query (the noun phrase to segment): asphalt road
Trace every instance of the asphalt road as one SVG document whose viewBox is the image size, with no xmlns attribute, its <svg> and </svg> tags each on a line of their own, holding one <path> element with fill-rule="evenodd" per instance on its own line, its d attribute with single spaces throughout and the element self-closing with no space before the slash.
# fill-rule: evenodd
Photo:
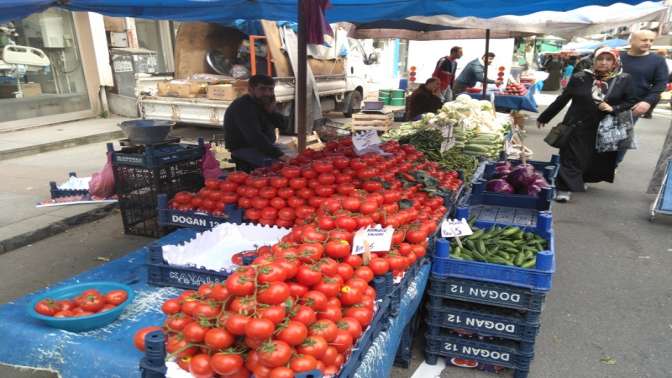
<svg viewBox="0 0 672 378">
<path fill-rule="evenodd" d="M 637 125 L 641 148 L 628 154 L 617 174 L 616 184 L 593 184 L 587 193 L 576 194 L 568 204 L 556 204 L 553 208 L 556 234 L 557 266 L 553 287 L 547 299 L 530 376 L 547 378 L 672 377 L 672 297 L 670 271 L 672 264 L 672 223 L 648 222 L 648 212 L 653 196 L 644 194 L 670 122 L 668 107 L 653 120 L 642 120 Z M 104 259 L 116 258 L 148 243 L 150 239 L 123 235 L 120 216 L 116 213 L 99 221 L 74 228 L 65 233 L 8 253 L 0 255 L 0 276 L 4 277 L 0 290 L 0 304 L 104 263 Z M 553 151 L 541 142 L 546 132 L 535 129 L 530 119 L 527 142 L 534 151 L 534 160 L 547 160 Z M 416 335 L 411 369 L 394 369 L 392 378 L 411 377 L 423 359 L 421 330 Z M 443 371 L 417 372 L 424 378 L 432 376 L 451 377 L 488 377 L 492 374 L 457 368 L 447 368 Z M 0 367 L 0 378 L 45 377 L 49 375 L 6 369 Z"/>
</svg>

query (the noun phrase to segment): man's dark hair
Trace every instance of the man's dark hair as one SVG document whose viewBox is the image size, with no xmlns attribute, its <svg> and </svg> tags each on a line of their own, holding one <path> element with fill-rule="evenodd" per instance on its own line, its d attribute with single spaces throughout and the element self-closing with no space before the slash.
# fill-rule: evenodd
<svg viewBox="0 0 672 378">
<path fill-rule="evenodd" d="M 491 58 L 495 58 L 495 53 L 491 52 L 487 52 L 489 53 L 483 55 L 483 58 L 487 57 Z"/>
<path fill-rule="evenodd" d="M 439 79 L 435 77 L 431 77 L 426 80 L 425 85 L 428 85 L 434 82 L 438 82 L 439 80 Z"/>
<path fill-rule="evenodd" d="M 275 82 L 273 78 L 269 76 L 262 74 L 258 74 L 251 77 L 250 78 L 248 82 L 249 86 L 254 87 L 261 85 L 274 86 Z"/>
<path fill-rule="evenodd" d="M 450 53 L 451 54 L 455 54 L 459 52 L 461 49 L 462 51 L 462 47 L 458 46 L 455 46 L 451 48 Z"/>
</svg>

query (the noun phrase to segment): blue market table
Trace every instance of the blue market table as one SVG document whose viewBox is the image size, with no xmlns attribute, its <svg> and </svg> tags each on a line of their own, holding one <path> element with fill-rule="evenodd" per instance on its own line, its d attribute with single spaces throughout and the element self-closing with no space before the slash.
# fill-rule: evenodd
<svg viewBox="0 0 672 378">
<path fill-rule="evenodd" d="M 543 85 L 543 81 L 539 81 L 531 86 L 525 96 L 518 96 L 494 93 L 494 104 L 496 108 L 503 108 L 516 111 L 525 110 L 532 112 L 538 112 L 537 105 L 533 95 L 538 91 L 541 85 Z M 484 99 L 482 93 L 466 93 L 474 99 Z M 488 93 L 485 98 L 486 100 L 492 93 Z"/>
<path fill-rule="evenodd" d="M 52 285 L 50 289 L 82 282 L 99 281 L 115 281 L 130 285 L 135 292 L 136 297 L 117 321 L 99 329 L 81 333 L 75 333 L 48 327 L 27 315 L 26 306 L 39 291 L 17 299 L 0 307 L 0 332 L 3 336 L 3 341 L 0 345 L 0 364 L 45 369 L 60 373 L 62 378 L 125 378 L 140 377 L 139 363 L 143 355 L 133 345 L 134 332 L 143 327 L 162 324 L 164 317 L 160 307 L 165 300 L 179 295 L 180 289 L 148 286 L 145 263 L 147 259 L 147 248 L 141 248 L 122 258 L 118 259 L 59 283 Z M 424 264 L 401 300 L 399 315 L 385 320 L 389 323 L 386 331 L 379 333 L 356 372 L 356 377 L 387 377 L 392 367 L 403 329 L 416 311 L 420 303 L 429 277 L 430 265 Z M 194 237 L 196 230 L 181 229 L 161 239 L 159 243 L 163 245 L 179 243 Z"/>
</svg>

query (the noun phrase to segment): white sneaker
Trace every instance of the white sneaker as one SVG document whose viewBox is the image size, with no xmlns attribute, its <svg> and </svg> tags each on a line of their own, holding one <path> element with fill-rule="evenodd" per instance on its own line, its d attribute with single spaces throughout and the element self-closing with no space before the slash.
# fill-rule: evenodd
<svg viewBox="0 0 672 378">
<path fill-rule="evenodd" d="M 555 198 L 555 201 L 558 202 L 564 203 L 569 201 L 571 197 L 571 192 L 567 191 L 558 191 Z"/>
</svg>

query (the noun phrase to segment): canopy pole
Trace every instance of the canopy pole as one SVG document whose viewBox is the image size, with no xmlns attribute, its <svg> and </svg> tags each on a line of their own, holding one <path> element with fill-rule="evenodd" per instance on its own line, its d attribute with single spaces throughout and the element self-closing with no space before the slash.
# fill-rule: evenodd
<svg viewBox="0 0 672 378">
<path fill-rule="evenodd" d="M 488 72 L 488 68 L 489 64 L 487 55 L 489 54 L 490 34 L 490 29 L 486 29 L 485 40 L 484 68 L 483 87 L 483 99 L 486 99 L 487 94 Z"/>
<path fill-rule="evenodd" d="M 304 4 L 306 0 L 297 0 L 298 10 L 298 48 L 297 71 L 295 76 L 296 82 L 296 107 L 298 146 L 298 151 L 301 152 L 305 150 L 306 146 L 306 118 L 307 110 L 306 106 L 307 94 L 307 30 L 305 8 Z"/>
</svg>

